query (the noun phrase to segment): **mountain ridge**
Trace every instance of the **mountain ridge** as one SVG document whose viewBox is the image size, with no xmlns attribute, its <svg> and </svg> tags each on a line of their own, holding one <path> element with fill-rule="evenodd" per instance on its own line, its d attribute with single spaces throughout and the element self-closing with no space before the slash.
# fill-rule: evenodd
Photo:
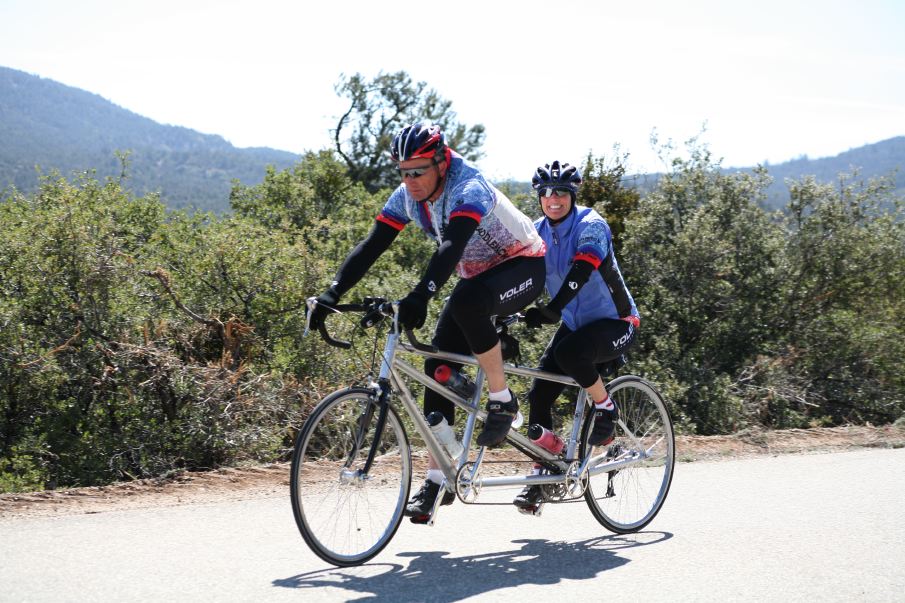
<svg viewBox="0 0 905 603">
<path fill-rule="evenodd" d="M 862 179 L 890 176 L 895 184 L 896 192 L 905 193 L 905 136 L 898 136 L 847 150 L 833 156 L 810 159 L 806 156 L 776 164 L 762 163 L 774 181 L 766 190 L 766 205 L 773 210 L 785 207 L 789 196 L 785 179 L 799 179 L 805 176 L 814 176 L 819 182 L 835 182 L 841 173 L 852 175 L 856 170 Z M 729 172 L 737 171 L 750 172 L 755 168 L 749 167 L 728 167 L 723 170 Z"/>
<path fill-rule="evenodd" d="M 263 147 L 237 148 L 217 134 L 204 134 L 186 127 L 161 124 L 117 105 L 96 94 L 13 69 L 0 66 L 0 139 L 11 142 L 0 145 L 0 188 L 11 185 L 25 192 L 33 191 L 39 183 L 35 165 L 45 172 L 56 170 L 65 174 L 95 169 L 99 177 L 118 176 L 122 169 L 116 151 L 129 151 L 128 187 L 139 195 L 157 191 L 171 208 L 190 207 L 203 210 L 227 211 L 232 178 L 247 184 L 256 184 L 262 180 L 269 164 L 281 170 L 290 167 L 301 158 L 297 154 Z"/>
<path fill-rule="evenodd" d="M 300 155 L 265 147 L 237 148 L 218 134 L 205 134 L 185 127 L 162 124 L 121 107 L 97 94 L 14 69 L 0 66 L 0 140 L 5 141 L 0 147 L 0 190 L 12 186 L 25 193 L 36 191 L 39 178 L 36 165 L 45 173 L 55 170 L 65 175 L 94 169 L 99 178 L 118 177 L 123 169 L 117 151 L 129 151 L 126 187 L 138 195 L 159 192 L 163 201 L 171 208 L 188 208 L 223 213 L 229 211 L 229 195 L 234 178 L 247 186 L 262 182 L 268 165 L 280 170 L 291 167 L 301 159 Z M 905 177 L 900 174 L 905 166 L 905 135 L 847 150 L 834 156 L 810 159 L 805 156 L 777 164 L 763 163 L 774 181 L 767 191 L 766 206 L 771 209 L 783 208 L 789 199 L 785 179 L 812 175 L 822 182 L 834 181 L 840 172 L 851 173 L 856 167 L 863 178 L 893 175 L 898 192 L 905 192 Z M 632 177 L 635 181 L 651 182 L 658 174 L 640 174 Z M 726 172 L 751 172 L 755 167 L 721 167 Z M 509 181 L 514 191 L 530 190 L 530 184 Z"/>
</svg>

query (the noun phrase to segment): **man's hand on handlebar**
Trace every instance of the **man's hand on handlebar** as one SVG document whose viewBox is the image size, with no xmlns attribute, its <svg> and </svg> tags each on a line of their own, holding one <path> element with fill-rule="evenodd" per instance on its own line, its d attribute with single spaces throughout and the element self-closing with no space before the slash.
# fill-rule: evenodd
<svg viewBox="0 0 905 603">
<path fill-rule="evenodd" d="M 330 313 L 336 311 L 332 308 L 339 302 L 339 295 L 332 290 L 328 290 L 315 299 L 316 304 L 313 308 L 309 307 L 308 326 L 311 330 L 318 331 L 324 324 L 325 319 Z"/>
<path fill-rule="evenodd" d="M 427 313 L 428 297 L 417 291 L 412 291 L 406 297 L 399 301 L 398 314 L 399 325 L 404 329 L 418 329 L 422 327 L 427 317 Z"/>
<path fill-rule="evenodd" d="M 420 350 L 430 352 L 437 352 L 436 347 L 418 342 L 412 330 L 419 327 L 403 324 L 403 302 L 407 299 L 415 299 L 414 304 L 420 304 L 419 294 L 414 292 L 399 302 L 388 301 L 383 298 L 366 297 L 363 303 L 343 304 L 336 304 L 338 296 L 330 297 L 328 293 L 317 298 L 308 298 L 308 321 L 307 329 L 316 330 L 324 341 L 330 345 L 346 349 L 351 347 L 351 342 L 336 339 L 329 332 L 325 323 L 325 318 L 334 312 L 363 312 L 359 325 L 363 328 L 370 328 L 382 322 L 384 317 L 391 317 L 398 312 L 399 325 L 404 331 L 413 347 Z M 417 321 L 418 326 L 423 325 L 426 315 L 427 299 L 424 299 L 424 317 Z"/>
</svg>

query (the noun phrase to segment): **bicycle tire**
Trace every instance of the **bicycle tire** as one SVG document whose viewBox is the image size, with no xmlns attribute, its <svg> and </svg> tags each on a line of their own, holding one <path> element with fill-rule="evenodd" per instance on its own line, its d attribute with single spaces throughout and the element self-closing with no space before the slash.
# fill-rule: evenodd
<svg viewBox="0 0 905 603">
<path fill-rule="evenodd" d="M 314 553 L 327 562 L 339 566 L 355 566 L 370 560 L 390 542 L 401 522 L 411 483 L 412 463 L 407 435 L 396 411 L 390 406 L 376 455 L 366 478 L 357 478 L 355 472 L 364 465 L 374 440 L 378 409 L 373 392 L 365 388 L 349 388 L 332 393 L 317 405 L 304 424 L 296 440 L 291 467 L 290 492 L 294 516 L 302 537 Z M 367 433 L 356 453 L 352 456 L 358 426 L 369 404 L 374 410 Z"/>
<path fill-rule="evenodd" d="M 660 395 L 651 384 L 637 376 L 627 375 L 618 378 L 607 384 L 607 391 L 619 410 L 621 419 L 632 434 L 634 439 L 617 424 L 613 442 L 606 446 L 607 459 L 630 457 L 640 452 L 636 439 L 650 455 L 649 459 L 621 470 L 599 474 L 590 478 L 584 496 L 594 517 L 611 532 L 622 534 L 637 532 L 651 522 L 660 510 L 669 492 L 675 465 L 675 444 L 673 427 L 668 408 Z M 594 413 L 587 413 L 581 433 L 581 458 L 585 458 L 592 448 L 587 442 L 593 423 Z"/>
</svg>

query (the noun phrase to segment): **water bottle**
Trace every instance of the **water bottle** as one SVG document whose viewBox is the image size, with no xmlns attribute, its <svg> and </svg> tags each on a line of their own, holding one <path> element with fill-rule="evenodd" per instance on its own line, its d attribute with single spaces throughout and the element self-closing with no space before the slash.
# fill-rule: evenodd
<svg viewBox="0 0 905 603">
<path fill-rule="evenodd" d="M 459 458 L 463 450 L 463 445 L 457 439 L 451 427 L 442 413 L 435 411 L 427 415 L 427 421 L 431 430 L 436 437 L 442 444 L 449 454 L 451 458 L 455 459 Z"/>
<path fill-rule="evenodd" d="M 469 400 L 474 395 L 476 388 L 475 383 L 457 371 L 445 364 L 442 364 L 436 368 L 433 379 L 449 388 L 462 397 Z"/>
<path fill-rule="evenodd" d="M 527 435 L 532 442 L 554 454 L 560 454 L 564 447 L 564 441 L 558 435 L 538 424 L 533 424 L 528 427 Z"/>
</svg>

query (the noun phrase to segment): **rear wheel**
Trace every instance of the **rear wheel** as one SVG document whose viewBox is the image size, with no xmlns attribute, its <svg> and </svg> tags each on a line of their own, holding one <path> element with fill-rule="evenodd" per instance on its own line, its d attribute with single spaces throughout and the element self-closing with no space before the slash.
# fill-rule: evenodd
<svg viewBox="0 0 905 603">
<path fill-rule="evenodd" d="M 613 442 L 608 445 L 594 448 L 587 443 L 593 422 L 593 412 L 586 417 L 581 434 L 581 459 L 590 453 L 596 456 L 589 469 L 604 462 L 638 459 L 633 464 L 618 470 L 601 473 L 590 478 L 584 495 L 594 517 L 609 530 L 621 534 L 635 532 L 646 526 L 658 513 L 669 491 L 674 468 L 675 448 L 673 428 L 667 407 L 658 392 L 646 381 L 638 377 L 628 375 L 616 379 L 607 385 L 607 391 L 618 408 L 623 427 L 618 422 Z"/>
<path fill-rule="evenodd" d="M 379 412 L 373 391 L 362 388 L 351 388 L 336 392 L 319 403 L 307 420 L 297 438 L 292 462 L 290 487 L 293 510 L 299 530 L 309 547 L 325 561 L 340 566 L 358 565 L 374 557 L 390 542 L 401 521 L 411 482 L 411 456 L 406 434 L 396 412 L 390 407 L 374 460 L 366 476 L 361 473 L 374 441 Z M 358 442 L 363 421 L 368 424 L 362 439 Z"/>
</svg>

